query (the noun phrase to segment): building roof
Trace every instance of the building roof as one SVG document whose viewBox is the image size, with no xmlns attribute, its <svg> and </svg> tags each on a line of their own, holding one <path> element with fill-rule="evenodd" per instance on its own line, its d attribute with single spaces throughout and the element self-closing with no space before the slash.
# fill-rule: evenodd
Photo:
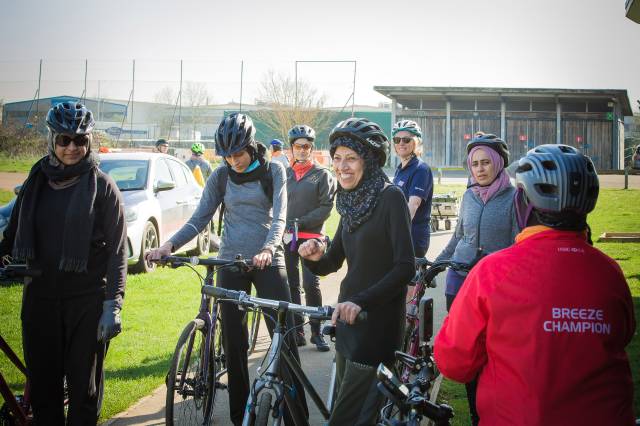
<svg viewBox="0 0 640 426">
<path fill-rule="evenodd" d="M 507 88 L 485 87 L 435 87 L 413 86 L 374 86 L 374 90 L 391 99 L 407 98 L 440 99 L 472 97 L 503 98 L 526 98 L 569 99 L 608 99 L 619 103 L 624 116 L 633 115 L 628 95 L 626 89 L 569 89 L 547 88 Z"/>
</svg>

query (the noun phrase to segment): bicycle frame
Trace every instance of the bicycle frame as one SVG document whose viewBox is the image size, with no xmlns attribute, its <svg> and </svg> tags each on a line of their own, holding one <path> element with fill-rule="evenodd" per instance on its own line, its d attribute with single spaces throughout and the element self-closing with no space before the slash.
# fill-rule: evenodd
<svg viewBox="0 0 640 426">
<path fill-rule="evenodd" d="M 252 415 L 258 403 L 258 395 L 266 389 L 275 394 L 276 399 L 272 406 L 277 412 L 272 423 L 275 426 L 281 425 L 286 402 L 296 426 L 304 426 L 309 425 L 309 421 L 291 394 L 280 372 L 282 363 L 289 369 L 284 371 L 286 376 L 289 370 L 300 382 L 324 418 L 328 420 L 330 416 L 330 411 L 302 369 L 300 365 L 283 347 L 287 329 L 286 318 L 289 311 L 306 315 L 319 320 L 327 320 L 331 318 L 331 307 L 309 307 L 282 301 L 278 301 L 254 297 L 241 292 L 206 286 L 202 288 L 203 293 L 223 301 L 227 300 L 246 307 L 257 307 L 274 309 L 277 313 L 277 320 L 274 328 L 271 347 L 264 360 L 267 366 L 266 371 L 260 373 L 253 383 L 247 403 L 243 420 L 243 426 L 250 426 L 253 420 Z"/>
<path fill-rule="evenodd" d="M 10 411 L 13 414 L 18 425 L 28 425 L 30 421 L 27 410 L 30 405 L 30 392 L 28 382 L 26 384 L 22 401 L 19 401 L 10 389 L 3 375 L 0 372 L 0 393 L 7 404 Z M 26 368 L 15 353 L 10 347 L 4 339 L 0 335 L 0 349 L 23 375 L 27 375 Z"/>
</svg>

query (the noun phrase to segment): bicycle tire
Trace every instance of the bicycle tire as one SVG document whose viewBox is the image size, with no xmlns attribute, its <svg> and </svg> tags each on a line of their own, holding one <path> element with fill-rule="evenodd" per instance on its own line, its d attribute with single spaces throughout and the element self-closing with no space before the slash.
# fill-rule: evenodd
<svg viewBox="0 0 640 426">
<path fill-rule="evenodd" d="M 254 425 L 257 426 L 267 426 L 271 410 L 271 401 L 272 397 L 271 393 L 267 392 L 260 393 L 259 403 L 257 407 L 257 411 L 256 418 Z"/>
<path fill-rule="evenodd" d="M 205 323 L 201 320 L 192 320 L 184 329 L 178 340 L 172 359 L 170 368 L 167 378 L 167 391 L 165 413 L 165 420 L 167 425 L 208 425 L 212 417 L 216 391 L 215 380 L 215 369 L 214 354 L 212 350 L 209 357 L 210 363 L 207 377 L 203 379 L 202 374 L 202 363 L 204 359 L 205 342 L 206 336 L 203 330 Z M 183 374 L 185 375 L 183 388 L 178 390 Z"/>
<path fill-rule="evenodd" d="M 260 310 L 256 310 L 251 313 L 251 320 L 247 319 L 248 323 L 248 354 L 252 354 L 255 349 L 256 344 L 259 331 L 262 314 Z M 250 316 L 247 314 L 247 318 Z"/>
</svg>

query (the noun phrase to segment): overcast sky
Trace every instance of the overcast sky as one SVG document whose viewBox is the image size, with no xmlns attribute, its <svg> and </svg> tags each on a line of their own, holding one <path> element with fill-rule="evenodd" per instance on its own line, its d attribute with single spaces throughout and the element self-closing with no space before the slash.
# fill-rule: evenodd
<svg viewBox="0 0 640 426">
<path fill-rule="evenodd" d="M 180 71 L 178 59 L 184 59 L 184 80 L 205 81 L 215 103 L 238 100 L 240 91 L 240 60 L 244 60 L 244 101 L 252 103 L 265 70 L 274 69 L 293 74 L 295 60 L 357 60 L 356 104 L 375 104 L 386 99 L 372 90 L 375 85 L 530 87 L 628 89 L 634 110 L 639 110 L 635 100 L 640 98 L 640 26 L 624 17 L 624 0 L 416 0 L 412 1 L 350 0 L 247 0 L 243 1 L 149 0 L 70 1 L 0 0 L 0 99 L 13 100 L 33 97 L 38 73 L 37 60 L 44 59 L 42 96 L 62 94 L 81 95 L 84 75 L 84 58 L 88 59 L 88 95 L 126 99 L 130 90 L 131 60 L 136 58 L 136 99 L 149 100 L 166 85 L 176 88 Z M 352 64 L 299 64 L 299 75 L 328 95 L 330 105 L 343 105 L 350 95 L 353 76 Z"/>
</svg>

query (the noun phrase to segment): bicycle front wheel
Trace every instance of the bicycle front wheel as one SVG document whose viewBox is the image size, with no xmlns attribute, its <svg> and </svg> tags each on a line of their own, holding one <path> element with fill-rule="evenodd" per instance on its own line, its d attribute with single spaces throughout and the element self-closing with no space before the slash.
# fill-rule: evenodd
<svg viewBox="0 0 640 426">
<path fill-rule="evenodd" d="M 216 390 L 215 381 L 215 366 L 212 344 L 209 348 L 208 365 L 205 369 L 206 337 L 203 320 L 193 320 L 186 326 L 181 335 L 176 346 L 167 378 L 167 392 L 165 414 L 166 425 L 208 425 L 212 417 Z"/>
</svg>

